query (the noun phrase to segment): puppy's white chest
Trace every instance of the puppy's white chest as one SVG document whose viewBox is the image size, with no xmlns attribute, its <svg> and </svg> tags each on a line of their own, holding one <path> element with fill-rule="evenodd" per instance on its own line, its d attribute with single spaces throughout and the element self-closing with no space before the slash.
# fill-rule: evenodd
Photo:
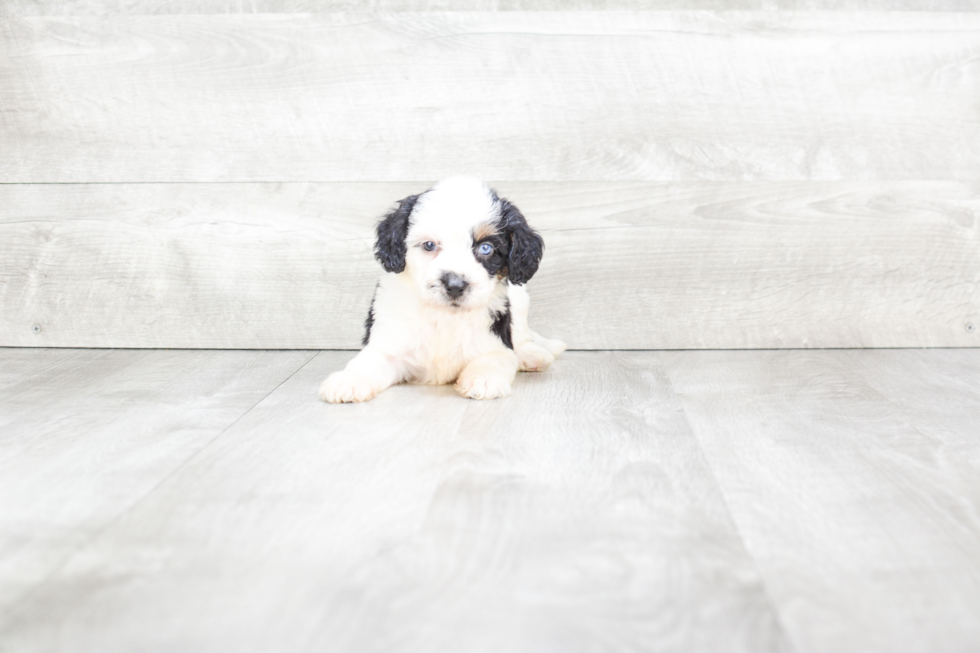
<svg viewBox="0 0 980 653">
<path fill-rule="evenodd" d="M 469 362 L 495 348 L 495 337 L 490 331 L 490 317 L 482 311 L 454 314 L 449 314 L 442 311 L 425 311 L 420 317 L 422 323 L 417 349 L 409 354 L 415 372 L 416 382 L 430 384 L 444 384 L 453 382 Z"/>
</svg>

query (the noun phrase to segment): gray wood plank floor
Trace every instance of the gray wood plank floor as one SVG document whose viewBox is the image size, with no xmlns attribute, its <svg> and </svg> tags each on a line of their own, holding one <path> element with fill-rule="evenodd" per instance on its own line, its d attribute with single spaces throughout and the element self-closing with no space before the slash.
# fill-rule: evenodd
<svg viewBox="0 0 980 653">
<path fill-rule="evenodd" d="M 980 349 L 675 352 L 568 352 L 547 374 L 519 376 L 511 399 L 491 402 L 463 401 L 448 387 L 397 386 L 366 405 L 330 406 L 316 400 L 317 383 L 352 356 L 352 352 L 181 351 L 0 349 L 0 650 L 5 651 L 860 651 L 970 651 L 980 647 Z"/>
<path fill-rule="evenodd" d="M 314 354 L 310 352 L 188 352 L 121 350 L 1 349 L 0 358 L 0 528 L 0 614 L 37 583 L 52 574 L 79 548 L 153 491 L 158 484 L 280 384 Z"/>
</svg>

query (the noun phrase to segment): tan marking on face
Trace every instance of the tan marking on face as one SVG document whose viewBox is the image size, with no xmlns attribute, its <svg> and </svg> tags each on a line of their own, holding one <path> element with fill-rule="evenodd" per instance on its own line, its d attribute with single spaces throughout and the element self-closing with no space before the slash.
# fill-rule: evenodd
<svg viewBox="0 0 980 653">
<path fill-rule="evenodd" d="M 499 233 L 499 232 L 495 224 L 491 222 L 484 222 L 474 227 L 473 234 L 474 239 L 477 243 L 482 240 L 493 236 Z"/>
</svg>

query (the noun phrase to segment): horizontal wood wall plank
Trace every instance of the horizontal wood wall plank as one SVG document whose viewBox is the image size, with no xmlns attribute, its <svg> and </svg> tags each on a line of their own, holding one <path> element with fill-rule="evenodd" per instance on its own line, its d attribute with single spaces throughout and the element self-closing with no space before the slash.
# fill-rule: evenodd
<svg viewBox="0 0 980 653">
<path fill-rule="evenodd" d="M 458 171 L 504 180 L 668 180 L 975 179 L 980 177 L 980 120 L 977 109 L 980 51 L 980 12 L 793 12 L 520 11 L 514 12 L 436 12 L 58 17 L 10 17 L 0 20 L 0 182 L 404 181 L 439 178 Z"/>
<path fill-rule="evenodd" d="M 980 344 L 980 184 L 953 182 L 623 182 L 563 183 L 503 182 L 493 184 L 520 207 L 546 238 L 546 254 L 540 273 L 530 282 L 532 327 L 577 348 L 960 347 Z M 0 345 L 25 346 L 263 348 L 357 348 L 374 284 L 381 271 L 372 254 L 373 222 L 396 200 L 428 185 L 402 182 L 311 184 L 110 184 L 0 185 L 0 306 Z"/>
<path fill-rule="evenodd" d="M 669 10 L 706 10 L 721 11 L 744 10 L 837 11 L 923 11 L 940 12 L 975 11 L 979 8 L 976 0 L 329 0 L 325 2 L 320 0 L 57 0 L 5 0 L 0 6 L 0 16 L 111 15 L 220 14 L 319 13 L 345 11 L 511 11 L 626 10 L 658 11 Z"/>
</svg>

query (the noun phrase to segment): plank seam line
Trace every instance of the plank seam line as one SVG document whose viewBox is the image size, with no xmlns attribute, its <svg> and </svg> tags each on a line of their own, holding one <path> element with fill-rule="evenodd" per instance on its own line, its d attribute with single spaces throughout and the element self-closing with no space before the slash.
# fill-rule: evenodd
<svg viewBox="0 0 980 653">
<path fill-rule="evenodd" d="M 859 351 L 868 350 L 881 351 L 946 350 L 967 351 L 980 349 L 980 344 L 975 345 L 931 345 L 881 346 L 874 347 L 860 346 L 814 347 L 757 347 L 693 348 L 567 348 L 568 352 L 600 353 L 605 352 L 661 352 L 755 352 L 770 351 L 774 352 Z M 309 347 L 293 348 L 282 348 L 200 347 L 158 347 L 60 346 L 8 345 L 0 344 L 0 350 L 38 350 L 45 349 L 103 351 L 184 351 L 203 352 L 207 351 L 274 352 L 290 352 L 311 351 Z M 324 351 L 337 352 L 359 352 L 363 347 L 351 347 L 345 348 L 332 347 L 315 350 L 319 353 Z"/>
<path fill-rule="evenodd" d="M 895 177 L 852 178 L 812 177 L 790 177 L 743 179 L 728 178 L 718 179 L 693 179 L 623 178 L 614 180 L 599 178 L 580 179 L 576 178 L 494 178 L 488 177 L 484 180 L 490 184 L 509 184 L 513 183 L 530 184 L 638 184 L 665 186 L 679 184 L 800 184 L 840 184 L 863 183 L 876 184 L 921 183 L 938 184 L 971 183 L 976 180 L 970 176 L 932 177 L 915 176 L 909 177 Z M 438 179 L 283 179 L 167 180 L 127 180 L 123 179 L 95 181 L 0 181 L 0 186 L 85 185 L 206 185 L 288 185 L 311 184 L 333 185 L 378 184 L 434 184 Z"/>
<path fill-rule="evenodd" d="M 89 547 L 113 526 L 134 510 L 198 456 L 237 423 L 319 355 L 321 351 L 317 351 L 301 365 L 255 403 L 162 478 L 134 502 L 94 532 L 82 543 L 66 553 L 44 578 L 21 595 L 9 609 L 8 618 L 0 622 L 0 634 L 8 626 L 15 622 L 19 612 L 23 611 L 25 603 L 42 588 L 49 584 L 54 577 L 78 554 Z"/>
<path fill-rule="evenodd" d="M 744 536 L 735 518 L 725 494 L 718 480 L 716 471 L 705 452 L 703 445 L 692 422 L 688 416 L 686 408 L 680 395 L 678 395 L 668 372 L 665 369 L 665 377 L 671 393 L 677 400 L 689 428 L 691 436 L 696 443 L 700 457 L 710 475 L 710 481 L 715 487 L 733 530 L 745 554 L 757 576 L 765 602 L 768 607 L 777 626 L 792 650 L 801 651 L 783 620 L 782 615 L 775 603 L 771 594 L 769 585 L 759 566 L 758 561 L 749 549 Z"/>
</svg>

